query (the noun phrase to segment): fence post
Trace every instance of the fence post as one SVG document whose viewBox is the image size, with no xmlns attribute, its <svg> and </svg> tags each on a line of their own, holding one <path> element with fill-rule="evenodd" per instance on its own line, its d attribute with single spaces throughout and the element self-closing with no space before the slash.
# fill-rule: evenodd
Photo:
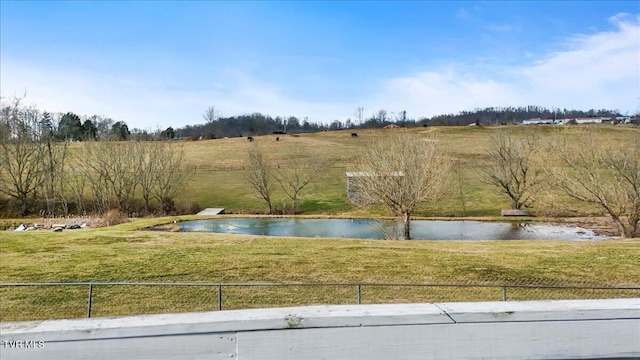
<svg viewBox="0 0 640 360">
<path fill-rule="evenodd" d="M 502 301 L 507 301 L 507 287 L 508 286 L 504 285 L 502 287 Z"/>
<path fill-rule="evenodd" d="M 223 285 L 219 284 L 217 286 L 217 299 L 218 297 L 217 304 L 217 310 L 220 311 L 222 310 L 222 286 Z"/>
<path fill-rule="evenodd" d="M 361 284 L 357 284 L 357 304 L 360 305 L 361 305 Z"/>
<path fill-rule="evenodd" d="M 92 295 L 93 285 L 90 281 L 89 286 L 88 298 L 87 309 L 87 318 L 90 318 L 91 316 L 92 304 Z"/>
</svg>

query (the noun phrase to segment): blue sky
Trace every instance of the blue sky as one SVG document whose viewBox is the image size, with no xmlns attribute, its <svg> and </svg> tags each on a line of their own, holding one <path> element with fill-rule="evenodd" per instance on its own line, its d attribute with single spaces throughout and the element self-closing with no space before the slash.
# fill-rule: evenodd
<svg viewBox="0 0 640 360">
<path fill-rule="evenodd" d="M 478 2 L 450 1 L 364 2 L 319 1 L 263 2 L 235 1 L 70 1 L 66 2 L 1 0 L 0 5 L 0 89 L 3 97 L 27 95 L 26 102 L 51 112 L 73 112 L 83 115 L 105 115 L 125 122 L 132 128 L 151 130 L 203 123 L 202 115 L 209 106 L 215 106 L 224 117 L 255 112 L 276 116 L 295 116 L 322 123 L 353 118 L 357 107 L 364 107 L 366 117 L 381 108 L 391 112 L 407 111 L 407 117 L 418 118 L 485 107 L 540 105 L 548 108 L 615 109 L 631 114 L 640 110 L 640 1 L 490 1 Z"/>
</svg>

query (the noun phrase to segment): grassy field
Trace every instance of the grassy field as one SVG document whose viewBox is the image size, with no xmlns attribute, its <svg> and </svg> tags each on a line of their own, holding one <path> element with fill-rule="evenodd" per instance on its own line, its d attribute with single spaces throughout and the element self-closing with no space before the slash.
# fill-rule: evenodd
<svg viewBox="0 0 640 360">
<path fill-rule="evenodd" d="M 111 282 L 304 283 L 483 284 L 487 285 L 524 284 L 544 286 L 640 286 L 640 239 L 616 239 L 594 242 L 557 241 L 393 241 L 280 238 L 216 234 L 143 231 L 145 227 L 193 217 L 184 216 L 177 218 L 141 219 L 117 226 L 64 231 L 0 232 L 0 282 Z M 351 206 L 345 200 L 344 172 L 350 170 L 355 157 L 373 137 L 386 135 L 384 131 L 360 131 L 357 139 L 342 131 L 282 137 L 277 143 L 274 136 L 256 137 L 255 143 L 276 163 L 285 163 L 291 156 L 314 156 L 322 159 L 326 165 L 316 183 L 306 195 L 302 209 L 304 215 L 358 216 L 383 215 L 382 209 L 367 210 Z M 179 201 L 196 203 L 201 207 L 224 207 L 231 211 L 251 213 L 263 210 L 263 205 L 248 193 L 241 176 L 245 156 L 251 144 L 242 138 L 188 142 L 174 142 L 175 146 L 185 146 L 187 168 L 195 168 Z M 479 179 L 476 168 L 484 163 L 489 134 L 497 128 L 417 128 L 409 131 L 435 134 L 448 154 L 454 158 L 462 173 L 466 208 L 464 213 L 459 199 L 453 196 L 443 203 L 421 209 L 417 216 L 494 216 L 509 204 Z M 93 293 L 93 317 L 149 313 L 216 310 L 216 288 L 196 287 L 97 286 Z M 86 317 L 87 287 L 0 287 L 0 321 Z M 224 309 L 311 304 L 354 304 L 356 297 L 354 287 L 321 286 L 317 287 L 224 287 Z M 363 286 L 362 303 L 501 300 L 500 288 L 440 288 Z M 570 290 L 510 289 L 509 299 L 597 298 L 602 297 L 640 297 L 640 290 Z M 640 128 L 589 127 L 604 141 L 619 144 L 629 144 L 640 139 Z M 535 127 L 547 141 L 554 141 L 558 131 L 567 134 L 577 131 L 575 127 Z M 524 127 L 514 127 L 515 132 L 530 131 Z"/>
<path fill-rule="evenodd" d="M 283 238 L 197 233 L 178 233 L 136 230 L 168 219 L 138 221 L 108 228 L 78 230 L 55 233 L 48 231 L 14 233 L 4 231 L 0 245 L 0 282 L 119 282 L 300 283 L 485 284 L 489 285 L 524 284 L 547 286 L 636 286 L 640 285 L 640 240 L 610 240 L 597 242 L 545 241 L 395 241 Z M 108 316 L 159 312 L 216 310 L 216 288 L 196 287 L 129 287 L 104 286 L 94 288 L 93 316 Z M 86 316 L 87 287 L 0 287 L 1 321 L 79 317 Z M 224 290 L 224 309 L 332 303 L 337 304 L 355 303 L 356 295 L 354 287 L 229 287 Z M 500 300 L 500 288 L 470 288 L 366 287 L 362 291 L 363 303 Z M 553 290 L 520 289 L 509 292 L 509 299 L 553 298 L 640 297 L 640 290 L 607 291 Z"/>
<path fill-rule="evenodd" d="M 443 153 L 452 159 L 457 174 L 450 183 L 450 194 L 442 203 L 422 207 L 416 212 L 415 216 L 499 216 L 500 210 L 509 206 L 509 201 L 498 193 L 495 188 L 483 181 L 479 169 L 487 165 L 490 135 L 505 128 L 500 126 L 494 127 L 424 127 L 390 130 L 359 130 L 357 139 L 350 136 L 352 130 L 322 132 L 307 134 L 279 135 L 280 141 L 276 141 L 276 135 L 254 136 L 255 142 L 250 142 L 245 138 L 231 138 L 197 141 L 167 141 L 170 146 L 183 148 L 185 156 L 181 169 L 189 172 L 184 188 L 177 196 L 176 203 L 183 213 L 192 213 L 198 209 L 210 207 L 225 207 L 229 213 L 259 213 L 268 210 L 261 200 L 253 194 L 243 177 L 244 169 L 249 150 L 257 145 L 274 167 L 286 168 L 288 161 L 293 158 L 310 158 L 322 164 L 321 170 L 310 186 L 303 191 L 300 212 L 305 215 L 330 214 L 347 216 L 369 212 L 354 206 L 346 201 L 346 179 L 345 172 L 354 170 L 356 158 L 375 138 L 388 136 L 389 131 L 408 131 L 419 137 L 435 137 Z M 596 125 L 588 126 L 508 126 L 516 136 L 531 132 L 538 135 L 543 143 L 551 143 L 585 130 L 593 133 L 599 141 L 618 146 L 629 146 L 640 138 L 640 126 L 625 126 Z M 279 210 L 291 208 L 280 188 L 276 186 L 273 204 Z M 78 154 L 77 149 L 85 144 L 75 143 L 70 146 L 71 154 Z M 540 154 L 547 161 L 547 155 L 544 151 Z M 532 209 L 545 211 L 551 208 L 547 205 L 546 209 Z"/>
<path fill-rule="evenodd" d="M 374 138 L 387 135 L 389 130 L 358 130 L 359 137 L 352 138 L 349 131 L 335 131 L 306 134 L 280 136 L 280 141 L 275 141 L 276 135 L 256 136 L 255 141 L 250 143 L 244 138 L 219 139 L 193 142 L 173 142 L 174 146 L 183 146 L 186 154 L 185 167 L 193 171 L 179 200 L 184 206 L 195 205 L 202 208 L 211 207 L 225 207 L 229 212 L 248 213 L 266 211 L 265 205 L 251 193 L 241 175 L 249 149 L 256 144 L 274 164 L 284 166 L 290 157 L 309 157 L 321 161 L 324 166 L 317 179 L 303 195 L 302 214 L 342 214 L 361 213 L 362 210 L 346 202 L 345 195 L 346 181 L 345 172 L 354 170 L 355 159 Z M 435 136 L 444 152 L 452 158 L 459 175 L 451 185 L 451 194 L 444 202 L 420 209 L 416 215 L 421 216 L 487 216 L 498 215 L 501 209 L 509 206 L 509 202 L 498 194 L 494 188 L 483 182 L 478 170 L 488 161 L 486 153 L 489 143 L 489 135 L 503 127 L 435 127 L 431 128 L 414 128 L 407 130 L 419 136 Z M 607 143 L 624 146 L 640 139 L 640 127 L 589 126 L 585 127 L 531 126 L 511 126 L 511 130 L 517 135 L 532 131 L 539 135 L 542 141 L 552 143 L 564 136 L 586 130 L 594 133 L 598 140 Z M 279 209 L 287 205 L 281 191 L 277 189 L 274 203 Z M 459 188 L 463 189 L 464 208 Z"/>
</svg>

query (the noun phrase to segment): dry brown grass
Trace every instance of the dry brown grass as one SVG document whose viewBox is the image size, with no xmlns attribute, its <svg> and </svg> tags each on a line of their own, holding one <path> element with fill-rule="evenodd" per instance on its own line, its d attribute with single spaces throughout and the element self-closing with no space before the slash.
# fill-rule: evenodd
<svg viewBox="0 0 640 360">
<path fill-rule="evenodd" d="M 2 232 L 0 243 L 0 282 L 120 282 L 301 283 L 484 284 L 490 285 L 527 284 L 546 286 L 640 286 L 640 254 L 637 250 L 640 240 L 611 240 L 595 242 L 551 241 L 395 241 L 282 238 L 199 233 L 175 233 L 134 230 L 158 223 L 165 221 L 143 220 L 106 228 L 65 231 L 59 234 L 48 231 L 25 233 Z M 216 289 L 201 287 L 188 288 L 131 286 L 124 287 L 100 286 L 95 289 L 95 316 L 105 316 L 159 312 L 212 310 L 216 309 Z M 0 287 L 3 321 L 85 316 L 87 287 L 70 287 L 60 288 Z M 263 288 L 229 287 L 224 289 L 224 309 L 234 308 L 331 303 L 355 303 L 355 287 L 306 287 Z M 363 303 L 445 301 L 500 300 L 500 290 L 495 288 L 470 288 L 370 287 L 364 286 Z M 567 291 L 549 290 L 537 293 L 514 289 L 512 299 L 565 297 L 572 298 L 639 296 L 638 291 Z"/>
<path fill-rule="evenodd" d="M 147 226 L 172 222 L 175 218 L 141 220 L 107 228 L 54 232 L 0 232 L 0 282 L 107 282 L 111 281 L 152 282 L 407 283 L 516 284 L 551 285 L 640 286 L 640 239 L 595 242 L 521 241 L 384 241 L 274 238 L 215 234 L 136 231 Z M 387 130 L 359 131 L 359 138 L 351 138 L 349 130 L 282 137 L 278 143 L 273 136 L 256 137 L 255 142 L 277 163 L 299 155 L 303 149 L 324 159 L 327 166 L 303 205 L 304 213 L 367 217 L 386 214 L 379 209 L 354 208 L 344 201 L 344 173 L 371 137 L 385 136 Z M 247 151 L 253 144 L 242 138 L 190 142 L 171 142 L 172 146 L 185 146 L 186 165 L 196 168 L 179 200 L 207 206 L 222 206 L 237 212 L 254 212 L 262 209 L 259 201 L 251 197 L 242 183 L 240 174 Z M 98 287 L 95 294 L 95 317 L 158 312 L 215 310 L 216 293 L 210 288 Z M 416 128 L 408 131 L 435 133 L 445 150 L 463 166 L 468 216 L 497 215 L 505 203 L 493 190 L 482 183 L 476 170 L 485 161 L 484 150 L 488 144 L 488 133 L 499 129 L 488 127 L 459 128 Z M 0 288 L 1 316 L 3 321 L 85 316 L 87 288 L 6 288 Z M 356 291 L 351 287 L 337 288 L 329 287 L 272 288 L 268 289 L 225 288 L 225 309 L 235 308 L 323 303 L 354 303 Z M 366 287 L 363 291 L 363 303 L 386 302 L 500 300 L 493 289 L 431 289 L 399 287 L 382 288 Z M 591 291 L 556 291 L 531 294 L 537 290 L 518 289 L 509 296 L 513 299 L 542 298 L 583 298 L 639 295 L 637 290 L 623 292 Z M 588 129 L 597 133 L 602 141 L 614 144 L 630 144 L 640 138 L 640 127 L 593 126 Z M 422 209 L 418 215 L 461 215 L 457 198 L 453 197 L 442 203 Z M 515 131 L 538 131 L 549 141 L 554 141 L 556 133 L 572 134 L 578 127 L 515 127 Z"/>
<path fill-rule="evenodd" d="M 311 201 L 317 198 L 327 199 L 336 207 L 339 212 L 360 211 L 344 202 L 345 181 L 344 172 L 352 170 L 357 157 L 373 138 L 385 136 L 391 131 L 407 131 L 423 136 L 435 136 L 442 150 L 454 159 L 454 163 L 461 169 L 465 192 L 470 202 L 467 207 L 467 215 L 479 215 L 498 214 L 501 208 L 508 206 L 508 201 L 500 197 L 493 188 L 483 182 L 478 170 L 488 159 L 486 151 L 489 145 L 489 135 L 504 127 L 436 127 L 387 130 L 358 130 L 359 137 L 352 138 L 349 131 L 335 131 L 307 134 L 280 136 L 281 140 L 276 143 L 275 135 L 257 136 L 252 144 L 244 138 L 223 139 L 184 143 L 186 154 L 186 165 L 201 169 L 219 169 L 220 171 L 204 171 L 195 175 L 189 183 L 188 192 L 203 206 L 225 206 L 231 211 L 246 209 L 262 210 L 258 200 L 250 196 L 240 176 L 249 148 L 255 144 L 260 147 L 268 159 L 273 161 L 276 166 L 285 164 L 290 157 L 301 156 L 313 156 L 322 160 L 325 165 L 324 176 L 306 197 Z M 558 141 L 561 136 L 574 134 L 585 129 L 597 133 L 602 142 L 619 145 L 631 144 L 640 137 L 640 127 L 604 126 L 581 127 L 561 126 L 510 126 L 515 136 L 529 132 L 536 132 L 544 143 Z M 423 215 L 462 215 L 461 205 L 455 195 L 439 206 L 423 213 Z M 329 209 L 310 206 L 302 209 L 306 213 L 325 213 Z M 547 155 L 542 151 L 541 156 Z"/>
<path fill-rule="evenodd" d="M 176 199 L 177 206 L 185 211 L 209 207 L 225 207 L 228 212 L 254 213 L 266 210 L 260 199 L 253 196 L 243 178 L 242 173 L 249 149 L 255 145 L 259 146 L 267 159 L 273 162 L 274 166 L 285 166 L 289 159 L 300 156 L 313 157 L 322 161 L 324 167 L 314 186 L 305 193 L 301 209 L 303 214 L 360 214 L 363 210 L 346 202 L 345 195 L 346 181 L 344 172 L 353 170 L 356 158 L 374 138 L 386 136 L 392 131 L 407 131 L 422 136 L 435 137 L 443 151 L 453 159 L 460 172 L 466 204 L 463 212 L 461 200 L 457 189 L 443 202 L 422 208 L 415 214 L 421 216 L 477 216 L 498 215 L 501 209 L 509 206 L 509 201 L 498 194 L 494 188 L 483 182 L 478 170 L 488 161 L 486 150 L 489 145 L 489 135 L 504 128 L 500 126 L 483 127 L 423 127 L 388 130 L 383 129 L 359 130 L 357 139 L 350 136 L 352 130 L 332 131 L 308 134 L 255 136 L 255 142 L 249 142 L 245 137 L 197 141 L 169 141 L 170 146 L 183 147 L 185 151 L 183 168 L 191 171 L 183 190 Z M 515 136 L 528 132 L 536 132 L 543 141 L 553 143 L 565 135 L 572 135 L 584 130 L 596 133 L 603 143 L 626 146 L 640 138 L 640 126 L 626 126 L 598 125 L 594 126 L 510 126 Z M 280 208 L 286 206 L 283 194 L 278 188 L 274 196 L 274 204 Z M 533 209 L 549 215 L 570 215 L 565 211 L 552 213 L 555 207 L 545 205 L 546 209 Z M 76 151 L 83 144 L 71 144 L 72 151 Z M 587 209 L 587 214 L 595 214 L 591 209 Z M 276 142 L 276 136 L 280 136 L 280 141 Z"/>
</svg>

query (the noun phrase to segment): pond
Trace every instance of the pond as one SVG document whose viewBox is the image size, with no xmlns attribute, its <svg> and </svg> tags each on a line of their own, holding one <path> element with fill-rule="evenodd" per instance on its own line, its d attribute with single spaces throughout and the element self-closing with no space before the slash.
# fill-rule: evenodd
<svg viewBox="0 0 640 360">
<path fill-rule="evenodd" d="M 402 232 L 400 223 L 366 219 L 305 219 L 283 218 L 229 218 L 225 219 L 187 221 L 178 223 L 182 231 L 191 231 L 270 236 L 321 238 L 344 238 L 377 239 L 402 238 Z M 592 230 L 550 223 L 536 222 L 506 222 L 456 221 L 412 220 L 411 225 L 411 235 L 414 240 L 600 240 L 606 238 L 595 234 Z"/>
</svg>

